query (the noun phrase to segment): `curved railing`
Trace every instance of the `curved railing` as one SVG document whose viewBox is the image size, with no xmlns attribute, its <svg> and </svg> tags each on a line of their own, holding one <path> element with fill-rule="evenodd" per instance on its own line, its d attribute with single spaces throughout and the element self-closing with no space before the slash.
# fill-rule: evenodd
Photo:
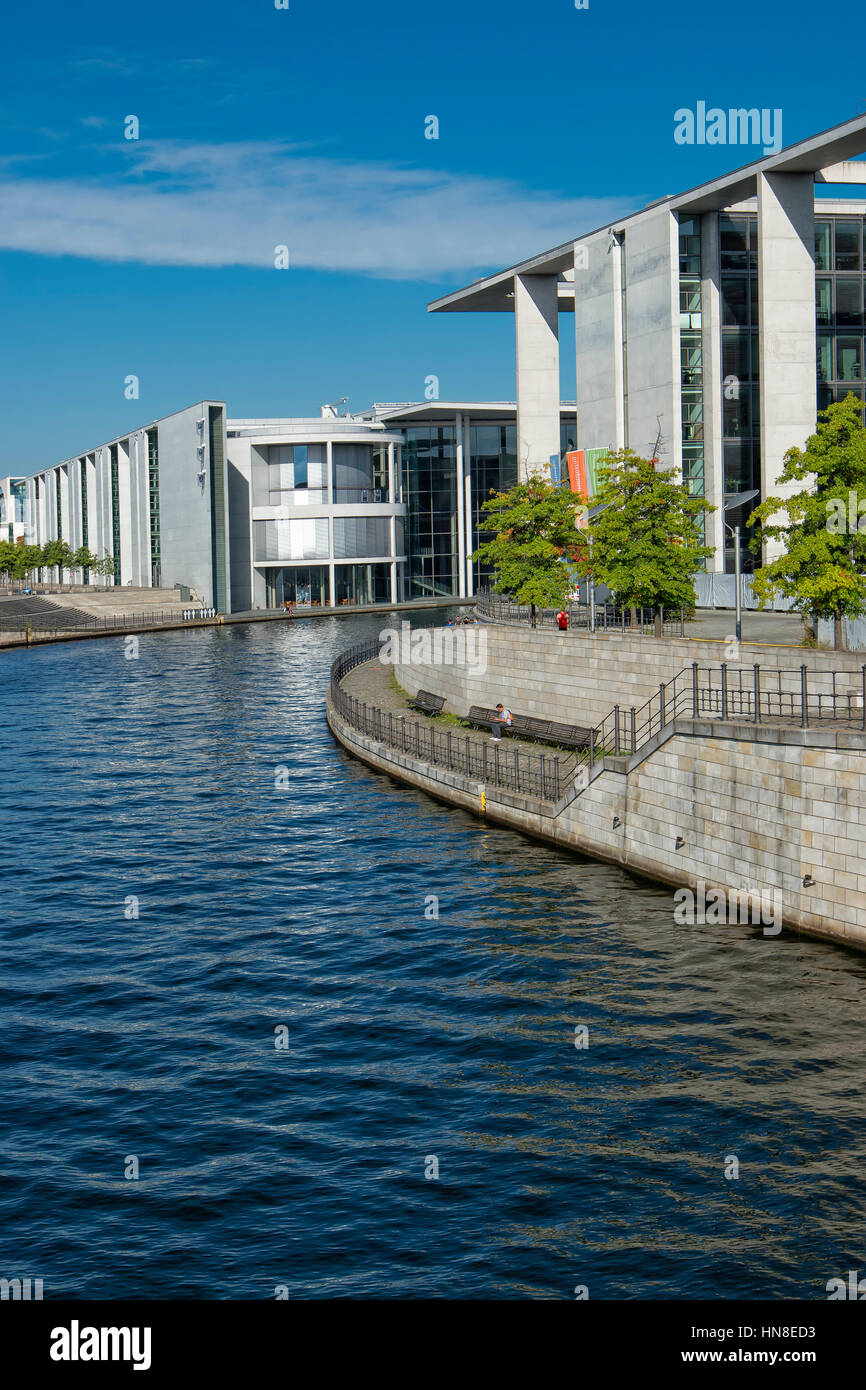
<svg viewBox="0 0 866 1390">
<path fill-rule="evenodd" d="M 596 603 L 593 608 L 580 604 L 568 604 L 564 609 L 568 616 L 570 629 L 652 636 L 656 635 L 655 610 L 644 608 L 619 607 L 612 603 Z M 530 605 L 517 603 L 511 598 L 498 594 L 487 588 L 480 588 L 476 595 L 476 611 L 481 618 L 489 621 L 530 627 L 532 622 L 532 610 Z M 675 610 L 661 609 L 661 631 L 664 636 L 684 637 L 685 633 L 686 609 Z M 535 611 L 535 626 L 542 628 L 557 628 L 556 616 L 560 609 L 536 606 Z"/>
<path fill-rule="evenodd" d="M 480 743 L 458 728 L 439 728 L 430 720 L 423 721 L 379 709 L 348 694 L 340 685 L 345 676 L 359 664 L 378 658 L 380 647 L 379 641 L 370 641 L 351 648 L 336 659 L 331 666 L 330 696 L 332 705 L 343 721 L 353 728 L 387 747 L 501 789 L 541 800 L 558 801 L 573 780 L 580 758 L 569 755 L 528 753 L 514 742 L 484 740 Z"/>
<path fill-rule="evenodd" d="M 380 642 L 370 641 L 351 648 L 336 659 L 331 668 L 331 702 L 342 719 L 352 727 L 388 747 L 498 787 L 543 800 L 556 801 L 583 776 L 605 757 L 631 757 L 677 719 L 764 723 L 807 728 L 823 723 L 866 732 L 866 665 L 849 672 L 810 672 L 806 666 L 787 668 L 690 665 L 681 671 L 638 707 L 616 706 L 590 731 L 587 746 L 568 756 L 525 753 L 516 744 L 478 743 L 454 729 L 381 710 L 343 691 L 341 681 L 356 666 L 379 657 Z"/>
</svg>

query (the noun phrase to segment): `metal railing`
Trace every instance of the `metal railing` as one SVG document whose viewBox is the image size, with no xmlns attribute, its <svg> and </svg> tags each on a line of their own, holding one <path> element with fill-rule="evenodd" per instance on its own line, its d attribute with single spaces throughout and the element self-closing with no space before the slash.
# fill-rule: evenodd
<svg viewBox="0 0 866 1390">
<path fill-rule="evenodd" d="M 353 647 L 336 659 L 331 668 L 331 699 L 339 715 L 354 728 L 389 747 L 492 785 L 544 800 L 558 801 L 581 772 L 592 771 L 604 757 L 631 757 L 677 719 L 769 723 L 806 728 L 822 723 L 866 731 L 866 665 L 851 671 L 810 672 L 805 664 L 797 668 L 702 666 L 694 662 L 660 686 L 641 706 L 616 706 L 589 732 L 587 746 L 566 756 L 525 753 L 514 743 L 476 744 L 459 730 L 437 728 L 434 723 L 384 711 L 354 698 L 342 689 L 341 680 L 356 666 L 379 657 L 380 642 L 372 641 Z"/>
<path fill-rule="evenodd" d="M 677 718 L 781 724 L 806 728 L 825 722 L 866 732 L 866 665 L 855 671 L 812 672 L 805 664 L 797 668 L 766 668 L 755 662 L 751 667 L 705 666 L 693 663 L 667 682 L 660 682 L 658 691 L 639 707 L 616 706 L 594 730 L 589 749 L 590 767 L 601 756 L 631 756 Z"/>
<path fill-rule="evenodd" d="M 108 631 L 133 627 L 152 627 L 213 619 L 218 615 L 215 608 L 184 608 L 100 616 L 76 610 L 71 611 L 67 621 L 63 621 L 64 610 L 60 609 L 56 614 L 41 613 L 4 615 L 2 602 L 0 604 L 0 632 L 71 633 L 82 631 Z"/>
<path fill-rule="evenodd" d="M 501 789 L 541 800 L 557 801 L 574 778 L 576 761 L 573 757 L 562 758 L 557 754 L 529 754 L 511 740 L 479 742 L 457 727 L 443 729 L 432 722 L 381 710 L 350 695 L 342 689 L 341 681 L 356 666 L 378 658 L 381 644 L 376 640 L 353 647 L 336 659 L 331 668 L 331 701 L 337 713 L 350 726 L 387 747 Z"/>
<path fill-rule="evenodd" d="M 535 607 L 536 628 L 557 628 L 556 616 L 559 611 L 565 611 L 569 621 L 569 629 L 637 635 L 656 635 L 655 611 L 649 608 L 618 606 L 612 603 L 597 603 L 593 610 L 583 604 L 568 604 L 563 609 Z M 483 587 L 476 593 L 476 608 L 480 617 L 495 622 L 531 626 L 532 618 L 531 606 L 514 602 L 511 598 L 497 594 Z M 674 610 L 661 609 L 661 633 L 666 636 L 681 637 L 685 635 L 685 609 Z"/>
</svg>

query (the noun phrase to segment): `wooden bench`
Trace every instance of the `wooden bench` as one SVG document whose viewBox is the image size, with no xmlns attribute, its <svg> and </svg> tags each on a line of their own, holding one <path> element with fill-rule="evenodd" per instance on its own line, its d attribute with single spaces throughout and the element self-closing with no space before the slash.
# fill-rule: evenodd
<svg viewBox="0 0 866 1390">
<path fill-rule="evenodd" d="M 408 701 L 410 707 L 428 715 L 434 715 L 442 711 L 445 698 L 424 690 L 418 690 L 417 695 Z"/>
<path fill-rule="evenodd" d="M 473 705 L 466 716 L 466 721 L 479 727 L 496 728 L 503 734 L 515 736 L 517 732 L 514 724 L 508 725 L 501 723 L 497 710 Z"/>
<path fill-rule="evenodd" d="M 502 733 L 532 741 L 539 741 L 562 747 L 581 748 L 589 745 L 591 731 L 588 727 L 575 726 L 525 715 L 512 713 L 512 725 L 499 724 L 496 710 L 473 705 L 466 716 L 467 722 L 480 727 L 499 728 Z"/>
</svg>

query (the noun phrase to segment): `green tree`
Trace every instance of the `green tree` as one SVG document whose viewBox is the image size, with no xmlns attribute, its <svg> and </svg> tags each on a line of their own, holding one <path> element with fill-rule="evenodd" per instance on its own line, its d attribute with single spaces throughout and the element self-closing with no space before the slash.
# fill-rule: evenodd
<svg viewBox="0 0 866 1390">
<path fill-rule="evenodd" d="M 793 608 L 810 620 L 816 631 L 819 617 L 834 620 L 834 646 L 843 647 L 843 617 L 860 615 L 866 602 L 866 514 L 866 468 L 866 432 L 862 416 L 863 402 L 851 395 L 819 412 L 816 432 L 809 437 L 803 450 L 793 446 L 785 455 L 778 483 L 798 488 L 785 497 L 767 497 L 753 513 L 748 523 L 760 525 L 753 545 L 758 550 L 767 542 L 782 542 L 785 551 L 755 572 L 752 586 L 762 606 L 777 593 L 791 599 Z"/>
<path fill-rule="evenodd" d="M 109 577 L 115 574 L 115 563 L 114 558 L 106 554 L 100 559 L 94 557 L 94 561 L 91 567 L 94 573 L 99 576 Z"/>
<path fill-rule="evenodd" d="M 656 635 L 662 635 L 662 608 L 693 609 L 695 602 L 694 576 L 704 558 L 712 553 L 712 548 L 703 544 L 700 521 L 703 514 L 715 510 L 701 497 L 691 495 L 684 484 L 675 480 L 675 470 L 658 469 L 654 461 L 642 458 L 629 449 L 609 452 L 606 464 L 599 469 L 599 485 L 592 507 L 602 509 L 590 520 L 593 577 L 606 583 L 622 606 L 648 607 L 654 610 Z"/>
<path fill-rule="evenodd" d="M 70 547 L 64 540 L 58 538 L 46 542 L 42 549 L 42 566 L 56 569 L 58 573 L 58 582 L 62 583 L 64 570 L 71 568 L 72 554 Z"/>
<path fill-rule="evenodd" d="M 8 581 L 9 577 L 14 573 L 16 562 L 18 548 L 13 541 L 3 540 L 0 543 L 0 574 L 4 575 Z"/>
<path fill-rule="evenodd" d="M 41 567 L 43 563 L 43 551 L 41 546 L 18 544 L 16 548 L 15 566 L 13 571 L 15 578 L 25 580 L 29 579 L 33 572 Z"/>
<path fill-rule="evenodd" d="M 98 563 L 98 557 L 90 551 L 87 546 L 83 545 L 76 550 L 72 556 L 71 568 L 85 572 L 93 569 Z"/>
<path fill-rule="evenodd" d="M 506 492 L 495 493 L 481 505 L 484 517 L 482 530 L 493 534 L 473 554 L 472 559 L 492 566 L 495 572 L 493 587 L 497 592 L 512 594 L 517 602 L 530 605 L 532 626 L 536 623 L 536 606 L 560 606 L 565 603 L 574 586 L 572 566 L 586 561 L 586 540 L 577 529 L 576 518 L 579 501 L 572 493 L 551 483 L 541 475 L 534 475 Z"/>
</svg>

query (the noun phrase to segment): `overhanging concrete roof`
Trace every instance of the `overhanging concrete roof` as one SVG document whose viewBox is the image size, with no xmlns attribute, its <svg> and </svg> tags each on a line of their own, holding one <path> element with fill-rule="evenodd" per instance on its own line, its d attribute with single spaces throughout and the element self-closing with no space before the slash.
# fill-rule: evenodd
<svg viewBox="0 0 866 1390">
<path fill-rule="evenodd" d="M 578 233 L 573 240 L 488 277 L 483 277 L 466 287 L 430 302 L 428 312 L 513 312 L 511 282 L 517 274 L 560 274 L 574 265 L 574 243 L 605 231 L 610 226 L 621 227 L 650 209 L 677 212 L 700 212 L 723 209 L 755 195 L 759 175 L 765 173 L 802 173 L 820 175 L 821 171 L 863 154 L 866 149 L 866 117 L 866 113 L 845 122 L 680 194 L 666 196 L 649 204 L 644 208 L 585 233 Z M 562 302 L 563 309 L 573 307 L 567 302 Z"/>
<path fill-rule="evenodd" d="M 498 419 L 505 415 L 516 415 L 516 402 L 456 402 L 436 400 L 400 405 L 377 405 L 373 408 L 382 422 L 409 419 L 446 418 L 461 413 L 476 419 Z M 562 401 L 559 406 L 562 414 L 575 414 L 576 402 Z M 365 417 L 372 412 L 364 412 Z"/>
</svg>

